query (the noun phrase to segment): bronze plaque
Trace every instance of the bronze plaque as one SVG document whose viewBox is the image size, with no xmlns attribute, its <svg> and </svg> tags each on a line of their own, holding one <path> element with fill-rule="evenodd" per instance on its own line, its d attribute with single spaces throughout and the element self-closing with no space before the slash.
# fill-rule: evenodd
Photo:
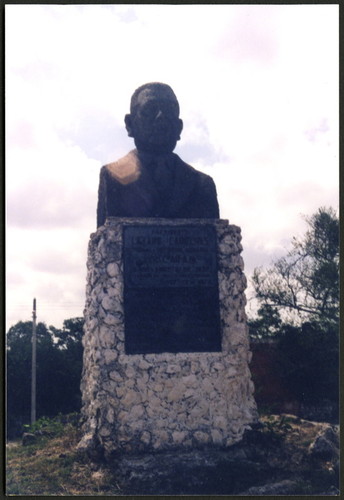
<svg viewBox="0 0 344 500">
<path fill-rule="evenodd" d="M 206 352 L 221 351 L 217 266 L 217 237 L 215 228 L 210 225 L 202 224 L 184 226 L 162 225 L 128 225 L 123 228 L 124 272 L 125 349 L 127 354 L 136 354 L 170 352 Z"/>
</svg>

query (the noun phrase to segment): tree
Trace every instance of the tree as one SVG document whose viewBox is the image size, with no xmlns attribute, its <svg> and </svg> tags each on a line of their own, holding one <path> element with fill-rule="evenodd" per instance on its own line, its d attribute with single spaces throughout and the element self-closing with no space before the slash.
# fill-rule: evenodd
<svg viewBox="0 0 344 500">
<path fill-rule="evenodd" d="M 7 353 L 6 359 L 7 363 L 7 409 L 8 415 L 19 416 L 26 420 L 30 418 L 31 404 L 31 369 L 32 347 L 31 339 L 32 337 L 32 322 L 28 321 L 24 322 L 20 321 L 9 329 L 7 336 L 7 343 L 6 347 Z M 38 323 L 36 328 L 37 342 L 37 353 L 39 353 L 37 360 L 37 380 L 41 373 L 41 360 L 46 359 L 50 364 L 53 345 L 52 339 L 47 327 L 44 323 Z"/>
<path fill-rule="evenodd" d="M 253 283 L 257 299 L 261 304 L 289 313 L 289 320 L 292 318 L 300 323 L 307 320 L 325 323 L 325 322 L 338 323 L 339 307 L 339 219 L 332 208 L 320 208 L 316 213 L 306 219 L 309 228 L 302 239 L 293 238 L 291 249 L 286 256 L 279 259 L 268 269 L 256 268 L 253 275 Z"/>
<path fill-rule="evenodd" d="M 248 323 L 250 331 L 250 337 L 255 340 L 263 339 L 267 339 L 276 337 L 280 331 L 282 323 L 281 317 L 277 309 L 268 304 L 262 304 L 257 312 L 258 314 L 255 319 L 249 319 Z"/>
<path fill-rule="evenodd" d="M 319 323 L 305 322 L 300 326 L 284 324 L 281 330 L 278 343 L 280 365 L 279 369 L 290 390 L 300 402 L 307 404 L 316 404 L 322 401 L 328 400 L 338 404 L 339 389 L 338 329 L 333 330 L 333 325 L 328 326 L 326 330 L 319 328 Z M 337 410 L 335 406 L 333 412 L 335 415 Z"/>
<path fill-rule="evenodd" d="M 54 335 L 57 340 L 57 344 L 60 348 L 65 349 L 69 349 L 76 348 L 80 350 L 81 346 L 83 331 L 84 319 L 81 317 L 78 317 L 65 320 L 64 319 L 62 331 L 53 327 L 50 327 Z"/>
<path fill-rule="evenodd" d="M 51 326 L 49 328 L 43 323 L 38 323 L 36 328 L 37 340 L 37 417 L 46 416 L 52 417 L 60 413 L 67 413 L 79 410 L 81 405 L 80 383 L 82 367 L 82 341 L 83 318 L 73 318 L 64 322 L 62 331 Z M 9 329 L 7 336 L 6 354 L 7 370 L 7 421 L 9 434 L 20 432 L 22 424 L 30 422 L 31 402 L 31 387 L 32 325 L 31 321 L 24 322 L 20 321 Z"/>
<path fill-rule="evenodd" d="M 64 409 L 58 410 L 66 413 L 79 410 L 81 406 L 81 394 L 80 387 L 83 359 L 83 351 L 82 340 L 84 319 L 80 317 L 64 320 L 62 331 L 51 327 L 55 338 L 57 340 L 56 345 L 59 350 L 59 364 L 56 368 L 56 375 L 59 379 L 59 382 L 64 388 L 63 392 L 60 391 L 58 401 L 59 407 Z"/>
<path fill-rule="evenodd" d="M 338 408 L 339 370 L 339 222 L 336 214 L 332 208 L 321 208 L 307 219 L 308 229 L 302 239 L 293 238 L 290 251 L 283 257 L 274 262 L 271 267 L 265 270 L 258 268 L 254 270 L 253 283 L 260 306 L 257 318 L 249 320 L 251 339 L 260 339 L 275 338 L 277 342 L 279 374 L 287 384 L 289 390 L 300 403 L 321 405 L 330 400 L 334 419 Z"/>
</svg>

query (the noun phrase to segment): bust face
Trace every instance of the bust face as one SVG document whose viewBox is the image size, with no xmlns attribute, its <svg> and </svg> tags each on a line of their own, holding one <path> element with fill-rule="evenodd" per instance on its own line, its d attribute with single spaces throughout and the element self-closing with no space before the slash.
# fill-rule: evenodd
<svg viewBox="0 0 344 500">
<path fill-rule="evenodd" d="M 155 153 L 163 153 L 172 152 L 175 147 L 180 135 L 182 128 L 182 122 L 179 118 L 179 106 L 177 100 L 169 92 L 147 88 L 140 92 L 138 96 L 136 105 L 131 114 L 126 116 L 126 124 L 130 135 L 134 138 L 135 144 L 138 150 Z"/>
</svg>

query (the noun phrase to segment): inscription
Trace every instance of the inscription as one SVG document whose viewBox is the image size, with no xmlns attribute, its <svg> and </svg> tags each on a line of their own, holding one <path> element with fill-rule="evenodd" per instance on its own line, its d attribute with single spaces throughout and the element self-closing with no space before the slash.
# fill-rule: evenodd
<svg viewBox="0 0 344 500">
<path fill-rule="evenodd" d="M 214 228 L 210 227 L 164 228 L 158 227 L 137 227 L 125 227 L 124 245 L 125 249 L 125 264 L 127 272 L 127 285 L 131 287 L 180 287 L 216 286 L 217 281 L 216 242 L 214 236 Z"/>
<path fill-rule="evenodd" d="M 125 349 L 127 354 L 171 352 L 208 352 L 221 350 L 218 293 L 217 266 L 217 239 L 215 227 L 208 225 L 194 225 L 178 227 L 172 226 L 144 225 L 130 226 L 123 227 L 124 268 Z"/>
</svg>

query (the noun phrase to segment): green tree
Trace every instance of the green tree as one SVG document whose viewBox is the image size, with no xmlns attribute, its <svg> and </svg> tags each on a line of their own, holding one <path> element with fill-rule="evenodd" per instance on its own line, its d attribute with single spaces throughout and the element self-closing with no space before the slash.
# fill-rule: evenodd
<svg viewBox="0 0 344 500">
<path fill-rule="evenodd" d="M 80 410 L 81 404 L 81 396 L 80 387 L 83 359 L 83 349 L 82 342 L 84 319 L 80 317 L 64 320 L 62 330 L 51 327 L 59 353 L 59 363 L 56 367 L 56 375 L 59 379 L 59 386 L 64 386 L 63 392 L 59 392 L 58 404 L 61 412 L 67 413 Z"/>
<path fill-rule="evenodd" d="M 59 413 L 67 413 L 79 410 L 81 403 L 80 382 L 82 366 L 82 345 L 81 341 L 83 320 L 79 318 L 65 320 L 62 331 L 51 326 L 49 328 L 43 323 L 38 323 L 36 328 L 37 338 L 37 418 L 44 416 L 52 417 Z M 31 321 L 24 322 L 20 321 L 9 329 L 6 340 L 6 357 L 7 419 L 9 436 L 20 431 L 22 424 L 30 422 L 31 404 L 31 385 L 32 325 Z"/>
<path fill-rule="evenodd" d="M 291 248 L 285 257 L 278 259 L 267 269 L 258 268 L 254 271 L 253 284 L 260 307 L 256 318 L 249 321 L 251 339 L 259 339 L 276 338 L 279 355 L 279 373 L 288 384 L 288 388 L 300 402 L 307 404 L 322 404 L 326 399 L 334 403 L 333 410 L 334 416 L 338 407 L 339 371 L 339 220 L 334 210 L 330 208 L 321 208 L 306 220 L 309 228 L 301 239 L 293 238 Z"/>
<path fill-rule="evenodd" d="M 337 402 L 339 391 L 338 329 L 334 328 L 333 324 L 327 325 L 326 329 L 322 329 L 318 323 L 306 322 L 299 326 L 284 324 L 281 330 L 278 343 L 280 370 L 290 390 L 298 400 L 306 404 L 314 404 L 326 400 Z"/>
<path fill-rule="evenodd" d="M 72 349 L 77 348 L 81 353 L 80 348 L 82 339 L 83 331 L 84 319 L 81 317 L 78 317 L 65 320 L 64 319 L 62 331 L 53 327 L 50 327 L 54 335 L 57 340 L 57 344 L 60 348 L 65 349 Z"/>
<path fill-rule="evenodd" d="M 249 319 L 248 324 L 250 333 L 250 337 L 255 340 L 264 339 L 275 338 L 279 333 L 282 325 L 282 321 L 279 313 L 277 309 L 268 304 L 262 304 L 257 312 L 257 317 L 253 319 Z"/>
<path fill-rule="evenodd" d="M 256 268 L 253 275 L 253 284 L 257 298 L 260 303 L 285 312 L 289 314 L 289 320 L 296 320 L 300 325 L 302 321 L 331 322 L 337 323 L 339 314 L 339 220 L 334 210 L 330 208 L 321 208 L 314 214 L 306 219 L 309 228 L 302 239 L 293 238 L 290 250 L 285 257 L 278 259 L 269 269 Z"/>
<path fill-rule="evenodd" d="M 7 334 L 6 343 L 6 362 L 7 414 L 8 428 L 19 427 L 23 422 L 27 422 L 30 418 L 31 404 L 31 385 L 32 329 L 32 321 L 20 322 L 10 328 Z M 39 353 L 37 375 L 37 382 L 41 373 L 41 368 L 39 364 L 44 356 L 50 357 L 53 347 L 52 338 L 45 323 L 38 323 L 36 328 L 37 342 L 37 353 Z"/>
</svg>

